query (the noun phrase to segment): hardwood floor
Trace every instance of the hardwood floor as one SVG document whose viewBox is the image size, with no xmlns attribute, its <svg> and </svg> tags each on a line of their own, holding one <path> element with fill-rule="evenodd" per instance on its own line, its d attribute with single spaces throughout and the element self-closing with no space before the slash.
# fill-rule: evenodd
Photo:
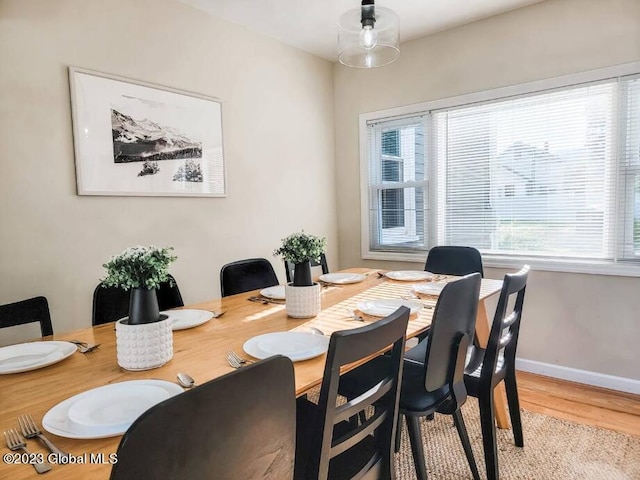
<svg viewBox="0 0 640 480">
<path fill-rule="evenodd" d="M 541 413 L 558 418 L 609 429 L 633 435 L 640 436 L 640 396 L 561 380 L 529 373 L 518 371 L 517 376 L 520 403 L 521 407 L 527 410 Z"/>
</svg>

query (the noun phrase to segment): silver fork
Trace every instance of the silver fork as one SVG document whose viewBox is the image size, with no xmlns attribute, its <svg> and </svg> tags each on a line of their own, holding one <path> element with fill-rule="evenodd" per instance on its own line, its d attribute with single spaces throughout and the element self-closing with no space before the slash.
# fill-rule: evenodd
<svg viewBox="0 0 640 480">
<path fill-rule="evenodd" d="M 35 460 L 37 456 L 32 456 L 26 448 L 26 441 L 22 438 L 18 432 L 13 429 L 4 432 L 5 440 L 9 449 L 13 451 L 22 450 L 27 455 L 29 460 Z M 47 472 L 53 467 L 47 463 L 37 462 L 32 463 L 32 465 L 39 474 Z"/>
<path fill-rule="evenodd" d="M 255 362 L 252 360 L 246 359 L 241 357 L 235 353 L 236 352 L 229 350 L 231 351 L 227 351 L 227 357 L 232 359 L 236 362 L 243 366 Z"/>
<path fill-rule="evenodd" d="M 78 346 L 80 352 L 84 354 L 88 353 L 92 353 L 101 345 L 99 344 L 93 344 L 77 340 L 69 340 L 69 342 L 74 344 Z"/>
<path fill-rule="evenodd" d="M 345 317 L 345 319 L 350 320 L 354 320 L 362 322 L 366 322 L 366 319 L 362 316 L 355 313 L 355 311 L 349 310 L 347 310 L 349 314 L 349 316 L 347 317 Z"/>
<path fill-rule="evenodd" d="M 429 304 L 425 302 L 422 298 L 415 295 L 410 294 L 408 295 L 400 297 L 403 299 L 411 300 L 415 300 L 423 304 L 423 308 L 429 309 L 433 309 L 436 307 L 433 305 Z"/>
<path fill-rule="evenodd" d="M 227 353 L 226 358 L 227 361 L 230 366 L 236 369 L 238 369 L 242 367 L 243 365 Z"/>
<path fill-rule="evenodd" d="M 90 344 L 85 346 L 79 345 L 78 345 L 80 352 L 84 354 L 91 354 L 95 352 L 100 345 L 98 344 Z"/>
<path fill-rule="evenodd" d="M 238 368 L 243 367 L 252 363 L 253 363 L 253 360 L 249 360 L 240 356 L 232 350 L 227 350 L 227 362 L 234 368 Z"/>
<path fill-rule="evenodd" d="M 55 454 L 59 457 L 65 457 L 69 455 L 58 448 L 48 439 L 47 439 L 34 421 L 30 414 L 18 416 L 18 423 L 22 432 L 22 434 L 26 439 L 37 438 L 50 450 L 50 452 Z"/>
<path fill-rule="evenodd" d="M 257 302 L 267 305 L 265 304 L 285 305 L 284 301 L 277 300 L 264 297 L 253 296 L 248 298 L 248 300 L 253 302 Z"/>
</svg>

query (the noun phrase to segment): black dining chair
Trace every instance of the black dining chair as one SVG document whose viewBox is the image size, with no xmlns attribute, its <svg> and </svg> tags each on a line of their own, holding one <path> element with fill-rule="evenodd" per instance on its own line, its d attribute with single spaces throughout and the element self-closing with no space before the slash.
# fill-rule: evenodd
<svg viewBox="0 0 640 480">
<path fill-rule="evenodd" d="M 39 296 L 8 304 L 0 305 L 0 328 L 4 328 L 27 324 L 37 322 L 40 324 L 41 335 L 46 336 L 53 335 L 53 328 L 47 299 L 43 296 Z"/>
<path fill-rule="evenodd" d="M 271 263 L 267 260 L 263 258 L 252 258 L 232 262 L 223 266 L 220 272 L 221 295 L 223 297 L 278 285 L 279 281 Z"/>
<path fill-rule="evenodd" d="M 321 267 L 322 274 L 326 274 L 330 272 L 329 271 L 327 260 L 324 252 L 320 257 L 320 261 L 316 261 L 312 259 L 310 262 L 311 267 Z M 293 282 L 295 269 L 295 264 L 286 260 L 284 262 L 286 275 L 286 279 L 287 283 Z"/>
<path fill-rule="evenodd" d="M 438 274 L 462 276 L 474 273 L 480 273 L 482 277 L 484 276 L 482 258 L 480 253 L 476 248 L 465 246 L 437 246 L 430 249 L 425 264 L 424 270 L 433 273 Z"/>
<path fill-rule="evenodd" d="M 172 275 L 168 275 L 168 281 L 161 283 L 159 288 L 156 291 L 158 302 L 159 310 L 162 311 L 184 306 L 184 301 L 176 280 Z"/>
<path fill-rule="evenodd" d="M 431 325 L 431 336 L 421 362 L 416 362 L 405 358 L 402 378 L 399 411 L 406 419 L 411 447 L 418 480 L 423 480 L 427 478 L 420 419 L 436 413 L 452 415 L 462 445 L 474 479 L 480 479 L 460 407 L 465 403 L 467 396 L 464 381 L 464 373 L 466 354 L 474 334 L 481 278 L 478 272 L 447 284 L 443 289 L 436 304 Z M 380 355 L 353 372 L 345 374 L 340 386 L 340 393 L 348 399 L 357 397 L 366 385 L 370 385 L 375 370 L 384 369 L 388 358 Z M 399 449 L 399 430 L 396 442 L 396 450 Z M 400 421 L 397 429 L 401 428 Z"/>
<path fill-rule="evenodd" d="M 95 289 L 93 295 L 92 318 L 92 325 L 94 326 L 115 321 L 127 316 L 129 311 L 130 291 L 126 291 L 119 288 L 111 287 L 105 287 L 100 284 Z M 162 311 L 184 306 L 184 303 L 177 282 L 173 276 L 169 275 L 169 279 L 165 282 L 162 282 L 160 286 L 156 291 L 159 310 Z"/>
<path fill-rule="evenodd" d="M 393 440 L 396 427 L 399 387 L 399 379 L 402 373 L 402 357 L 409 314 L 409 308 L 401 307 L 389 316 L 376 322 L 356 329 L 334 332 L 331 336 L 319 398 L 317 405 L 304 397 L 297 402 L 297 433 L 295 479 L 318 480 L 349 478 L 394 478 Z M 391 352 L 382 368 L 374 372 L 367 372 L 370 376 L 368 384 L 357 397 L 344 404 L 338 403 L 338 390 L 341 379 L 339 370 L 344 366 L 371 356 L 390 347 Z M 365 421 L 359 425 L 348 420 L 361 414 L 365 416 Z M 351 375 L 358 375 L 357 368 Z"/>
<path fill-rule="evenodd" d="M 474 273 L 479 273 L 484 278 L 482 258 L 480 252 L 476 249 L 472 247 L 462 246 L 437 246 L 430 249 L 427 258 L 425 265 L 424 270 L 436 274 L 462 276 Z M 415 347 L 406 352 L 405 357 L 411 359 L 419 361 L 424 357 L 427 343 L 423 343 L 429 334 L 429 328 L 418 336 L 419 344 Z"/>
<path fill-rule="evenodd" d="M 286 357 L 274 356 L 237 370 L 173 397 L 149 409 L 134 422 L 121 439 L 117 452 L 118 462 L 113 465 L 110 479 L 115 480 L 146 479 L 210 479 L 223 480 L 256 479 L 289 480 L 293 478 L 295 452 L 296 426 L 295 383 L 292 362 Z"/>
<path fill-rule="evenodd" d="M 529 270 L 529 266 L 525 265 L 518 273 L 505 275 L 504 281 L 486 348 L 474 347 L 469 364 L 466 369 L 464 379 L 467 390 L 470 395 L 478 398 L 484 453 L 488 480 L 495 480 L 499 479 L 498 456 L 495 423 L 495 415 L 493 397 L 495 388 L 500 382 L 504 381 L 515 444 L 519 447 L 524 447 L 518 394 L 517 390 L 515 360 L 524 300 Z"/>
</svg>

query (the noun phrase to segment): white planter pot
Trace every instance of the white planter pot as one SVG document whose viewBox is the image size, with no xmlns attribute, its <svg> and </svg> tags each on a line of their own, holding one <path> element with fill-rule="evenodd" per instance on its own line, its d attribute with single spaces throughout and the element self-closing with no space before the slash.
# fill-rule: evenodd
<svg viewBox="0 0 640 480">
<path fill-rule="evenodd" d="M 321 309 L 321 286 L 316 282 L 313 286 L 294 286 L 291 284 L 285 285 L 286 310 L 289 317 L 296 318 L 309 318 L 318 315 Z"/>
<path fill-rule="evenodd" d="M 157 368 L 168 362 L 173 356 L 173 340 L 172 321 L 168 318 L 154 323 L 134 325 L 126 324 L 126 318 L 116 321 L 116 348 L 118 365 L 127 370 L 137 371 Z"/>
</svg>

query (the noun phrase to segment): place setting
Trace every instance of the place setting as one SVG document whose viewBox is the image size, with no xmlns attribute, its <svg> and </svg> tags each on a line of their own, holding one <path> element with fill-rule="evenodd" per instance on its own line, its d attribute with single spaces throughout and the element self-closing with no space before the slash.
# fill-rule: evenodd
<svg viewBox="0 0 640 480">
<path fill-rule="evenodd" d="M 285 293 L 285 285 L 276 285 L 274 286 L 268 287 L 260 290 L 259 295 L 255 295 L 248 297 L 248 300 L 257 303 L 268 304 L 285 305 L 286 294 Z"/>
<path fill-rule="evenodd" d="M 387 278 L 393 280 L 405 282 L 416 282 L 433 281 L 436 275 L 432 273 L 427 271 L 413 270 L 404 270 L 402 271 L 391 271 L 385 272 L 381 275 Z"/>
<path fill-rule="evenodd" d="M 324 274 L 319 276 L 318 280 L 320 284 L 326 287 L 332 287 L 330 286 L 338 287 L 344 285 L 352 284 L 357 283 L 364 281 L 367 277 L 367 275 L 358 273 L 339 272 L 337 273 L 330 273 Z"/>
<path fill-rule="evenodd" d="M 51 433 L 62 437 L 78 439 L 95 439 L 122 435 L 140 415 L 153 406 L 184 391 L 182 386 L 165 380 L 146 379 L 142 380 L 132 380 L 104 385 L 75 395 L 57 404 L 46 413 L 42 420 L 43 429 Z"/>
<path fill-rule="evenodd" d="M 264 359 L 276 355 L 282 355 L 288 357 L 291 361 L 296 362 L 311 359 L 326 353 L 329 343 L 329 337 L 313 332 L 288 331 L 284 332 L 275 332 L 259 335 L 251 338 L 243 344 L 243 348 L 244 352 L 253 357 L 259 359 Z"/>
<path fill-rule="evenodd" d="M 410 309 L 410 316 L 415 317 L 424 306 L 420 301 L 409 299 L 372 299 L 361 301 L 357 303 L 354 310 L 350 310 L 350 317 L 347 318 L 363 322 L 368 321 L 377 321 L 390 315 L 400 307 L 405 306 Z"/>
<path fill-rule="evenodd" d="M 444 282 L 432 282 L 430 283 L 424 283 L 413 285 L 411 290 L 414 295 L 419 298 L 426 297 L 438 297 L 444 288 L 448 284 Z"/>
<path fill-rule="evenodd" d="M 279 300 L 284 301 L 286 297 L 285 292 L 285 285 L 278 285 L 270 287 L 260 290 L 260 295 L 265 298 L 271 300 Z"/>
<path fill-rule="evenodd" d="M 0 374 L 6 374 L 21 373 L 46 367 L 62 361 L 69 357 L 78 351 L 78 346 L 72 342 L 62 341 L 40 341 L 36 342 L 29 342 L 12 345 L 0 348 Z"/>
<path fill-rule="evenodd" d="M 159 314 L 166 315 L 171 322 L 171 329 L 175 331 L 187 329 L 199 326 L 208 322 L 214 318 L 218 318 L 224 314 L 224 312 L 212 312 L 207 310 L 189 309 L 178 309 L 172 310 L 161 311 Z"/>
</svg>

